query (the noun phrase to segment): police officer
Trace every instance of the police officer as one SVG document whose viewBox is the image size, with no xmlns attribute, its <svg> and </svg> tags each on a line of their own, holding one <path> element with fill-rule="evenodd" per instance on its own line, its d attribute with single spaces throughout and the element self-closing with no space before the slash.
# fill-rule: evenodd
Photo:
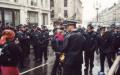
<svg viewBox="0 0 120 75">
<path fill-rule="evenodd" d="M 90 23 L 87 28 L 87 31 L 85 36 L 86 38 L 85 46 L 86 44 L 85 51 L 85 68 L 86 66 L 85 71 L 85 75 L 88 75 L 89 68 L 90 66 L 90 74 L 92 75 L 92 70 L 94 66 L 94 53 L 97 48 L 97 43 L 98 45 L 97 39 L 97 35 L 95 31 L 94 32 L 94 28 Z"/>
<path fill-rule="evenodd" d="M 30 37 L 27 33 L 27 31 L 25 27 L 23 26 L 21 26 L 20 30 L 16 33 L 18 34 L 16 34 L 19 42 L 19 46 L 20 45 L 22 49 L 24 54 L 23 55 L 23 61 L 21 63 L 21 67 L 25 67 L 24 62 L 29 56 L 30 50 L 30 44 L 29 40 L 30 42 Z"/>
<path fill-rule="evenodd" d="M 104 72 L 104 68 L 105 58 L 107 58 L 109 67 L 110 69 L 113 63 L 112 58 L 113 54 L 111 54 L 115 51 L 112 50 L 112 43 L 111 39 L 112 41 L 111 34 L 108 30 L 107 32 L 105 27 L 101 27 L 103 28 L 100 28 L 99 42 L 100 56 L 100 60 L 101 72 Z"/>
<path fill-rule="evenodd" d="M 46 27 L 47 26 L 42 26 L 41 34 L 40 38 L 41 36 L 40 41 L 41 39 L 41 46 L 40 44 L 42 53 L 41 58 L 41 62 L 42 60 L 43 55 L 44 57 L 45 64 L 47 62 L 48 58 L 48 50 L 49 38 L 49 33 Z"/>
<path fill-rule="evenodd" d="M 68 21 L 67 27 L 67 31 L 70 32 L 65 36 L 64 47 L 63 52 L 65 53 L 64 68 L 64 70 L 63 75 L 82 75 L 82 70 L 83 56 L 82 52 L 83 48 L 84 43 L 83 45 L 84 41 L 85 43 L 85 38 L 83 37 L 81 33 L 76 30 L 76 22 L 72 21 Z"/>
<path fill-rule="evenodd" d="M 111 32 L 112 34 L 112 41 L 111 39 L 112 43 L 112 47 L 114 52 L 113 53 L 113 60 L 115 60 L 115 56 L 117 52 L 119 47 L 119 41 L 120 43 L 119 39 L 120 37 L 119 33 L 117 25 L 116 28 L 115 26 Z"/>
<path fill-rule="evenodd" d="M 39 39 L 40 35 L 40 30 L 39 32 L 38 27 L 34 26 L 33 25 L 33 29 L 31 33 L 31 42 L 34 50 L 35 58 L 34 60 L 37 62 L 39 62 L 40 60 L 41 51 L 40 50 L 40 37 Z M 41 63 L 42 62 L 40 62 L 40 63 Z"/>
</svg>

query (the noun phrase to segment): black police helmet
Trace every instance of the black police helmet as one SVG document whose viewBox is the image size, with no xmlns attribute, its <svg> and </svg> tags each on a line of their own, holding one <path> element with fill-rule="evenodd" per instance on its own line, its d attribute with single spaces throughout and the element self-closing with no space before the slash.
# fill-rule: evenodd
<svg viewBox="0 0 120 75">
<path fill-rule="evenodd" d="M 71 25 L 76 27 L 77 21 L 71 20 L 67 20 L 63 22 L 63 25 L 66 26 L 70 26 Z"/>
</svg>

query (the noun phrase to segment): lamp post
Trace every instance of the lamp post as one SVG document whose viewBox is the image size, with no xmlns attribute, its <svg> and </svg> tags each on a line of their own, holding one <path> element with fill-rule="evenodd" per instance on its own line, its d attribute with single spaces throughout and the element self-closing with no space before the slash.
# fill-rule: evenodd
<svg viewBox="0 0 120 75">
<path fill-rule="evenodd" d="M 98 11 L 99 13 L 99 8 L 98 7 L 96 8 L 97 16 L 96 16 L 97 22 L 99 21 L 99 17 L 98 16 L 99 16 Z"/>
<path fill-rule="evenodd" d="M 99 13 L 100 5 L 101 5 L 99 1 L 100 0 L 96 0 L 95 5 L 95 9 L 97 14 L 96 15 L 96 24 L 98 27 L 99 21 Z"/>
<path fill-rule="evenodd" d="M 115 8 L 113 13 L 114 19 L 114 24 L 116 24 L 117 19 L 116 14 L 117 16 L 116 12 L 117 8 L 116 10 L 116 3 L 114 3 L 114 8 Z"/>
</svg>

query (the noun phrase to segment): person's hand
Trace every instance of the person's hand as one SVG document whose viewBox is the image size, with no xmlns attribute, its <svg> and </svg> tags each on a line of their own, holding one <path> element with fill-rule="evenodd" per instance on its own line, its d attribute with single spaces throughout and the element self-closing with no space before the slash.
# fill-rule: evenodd
<svg viewBox="0 0 120 75">
<path fill-rule="evenodd" d="M 65 57 L 64 53 L 61 53 L 60 60 L 62 62 L 64 62 Z"/>
</svg>

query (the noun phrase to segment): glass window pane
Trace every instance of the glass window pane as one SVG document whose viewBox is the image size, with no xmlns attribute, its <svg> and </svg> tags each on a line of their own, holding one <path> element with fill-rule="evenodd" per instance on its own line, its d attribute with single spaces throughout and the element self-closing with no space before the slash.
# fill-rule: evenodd
<svg viewBox="0 0 120 75">
<path fill-rule="evenodd" d="M 43 14 L 43 21 L 42 25 L 48 25 L 48 14 L 44 13 Z"/>
<path fill-rule="evenodd" d="M 36 12 L 28 12 L 28 14 L 29 22 L 32 23 L 37 24 L 38 22 L 38 13 Z"/>
<path fill-rule="evenodd" d="M 50 6 L 53 7 L 54 7 L 54 0 L 51 0 L 50 2 Z"/>
<path fill-rule="evenodd" d="M 2 13 L 0 9 L 0 21 L 2 21 L 2 17 L 1 13 Z"/>
<path fill-rule="evenodd" d="M 64 10 L 64 17 L 66 17 L 67 19 L 68 15 L 68 11 L 66 10 Z"/>
<path fill-rule="evenodd" d="M 20 23 L 20 12 L 18 11 L 13 12 L 15 13 L 15 18 L 14 16 L 15 20 L 15 25 L 19 25 Z"/>
<path fill-rule="evenodd" d="M 64 0 L 64 7 L 67 7 L 67 0 Z"/>
<path fill-rule="evenodd" d="M 0 9 L 0 29 L 2 25 L 2 13 Z"/>
<path fill-rule="evenodd" d="M 12 24 L 12 11 L 10 10 L 5 10 L 4 16 L 5 18 L 5 24 Z"/>
<path fill-rule="evenodd" d="M 54 18 L 54 10 L 52 10 L 51 13 L 51 18 Z"/>
</svg>

